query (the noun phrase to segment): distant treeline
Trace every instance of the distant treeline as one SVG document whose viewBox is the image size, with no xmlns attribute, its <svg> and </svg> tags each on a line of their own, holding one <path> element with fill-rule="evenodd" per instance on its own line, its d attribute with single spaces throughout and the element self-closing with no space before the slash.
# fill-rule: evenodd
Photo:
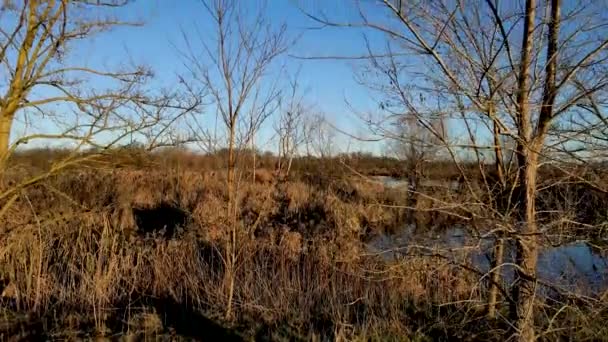
<svg viewBox="0 0 608 342">
<path fill-rule="evenodd" d="M 213 153 L 201 153 L 181 148 L 169 148 L 159 149 L 151 152 L 141 148 L 123 147 L 100 152 L 81 152 L 75 156 L 71 150 L 42 148 L 17 151 L 10 157 L 9 165 L 16 167 L 26 167 L 30 169 L 47 170 L 55 163 L 70 158 L 79 158 L 92 156 L 81 163 L 76 163 L 74 167 L 99 167 L 144 169 L 151 168 L 185 169 L 189 170 L 216 171 L 226 168 L 228 157 L 228 151 L 223 149 Z M 320 176 L 337 177 L 347 174 L 358 174 L 368 176 L 385 176 L 399 178 L 407 178 L 408 170 L 406 161 L 390 157 L 374 155 L 370 153 L 354 152 L 341 154 L 332 157 L 298 156 L 293 159 L 290 173 L 295 176 Z M 437 180 L 459 180 L 463 170 L 470 179 L 481 179 L 482 171 L 489 180 L 494 180 L 492 164 L 480 165 L 476 162 L 462 162 L 459 169 L 452 161 L 432 161 L 424 164 L 422 173 L 425 178 Z M 571 178 L 574 173 L 576 178 L 585 177 L 603 178 L 603 165 L 574 166 L 565 164 L 541 167 L 541 172 L 544 179 Z M 280 162 L 279 157 L 271 152 L 252 152 L 252 150 L 238 150 L 238 166 L 244 170 L 251 169 L 255 161 L 255 169 L 275 170 Z"/>
</svg>

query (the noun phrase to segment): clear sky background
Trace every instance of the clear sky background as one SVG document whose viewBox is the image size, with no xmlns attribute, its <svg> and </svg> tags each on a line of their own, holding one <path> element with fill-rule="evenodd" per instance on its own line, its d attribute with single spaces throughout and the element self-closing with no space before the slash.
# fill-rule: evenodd
<svg viewBox="0 0 608 342">
<path fill-rule="evenodd" d="M 268 6 L 265 15 L 269 21 L 277 25 L 286 23 L 289 37 L 300 37 L 287 55 L 278 60 L 276 65 L 284 65 L 291 75 L 300 69 L 300 84 L 305 93 L 305 101 L 341 130 L 357 136 L 364 136 L 370 134 L 354 112 L 371 113 L 379 111 L 378 99 L 365 87 L 358 84 L 355 80 L 354 74 L 365 61 L 340 59 L 306 59 L 292 57 L 364 56 L 367 52 L 362 30 L 354 28 L 321 27 L 318 23 L 307 17 L 299 7 L 313 13 L 325 12 L 332 20 L 344 22 L 360 21 L 359 12 L 350 0 L 268 0 Z M 202 36 L 211 46 L 214 36 L 213 23 L 200 0 L 132 0 L 129 5 L 111 11 L 120 20 L 143 22 L 142 26 L 117 27 L 106 33 L 77 42 L 66 58 L 70 66 L 88 67 L 99 70 L 114 71 L 118 65 L 143 64 L 149 66 L 155 73 L 155 78 L 147 87 L 152 89 L 175 88 L 178 84 L 178 75 L 187 74 L 179 49 L 184 48 L 183 31 L 196 41 Z M 341 151 L 365 150 L 378 153 L 382 151 L 383 143 L 363 143 L 339 133 L 334 150 Z M 37 117 L 36 122 L 16 123 L 13 138 L 23 135 L 24 126 L 29 132 L 35 131 L 58 132 L 49 119 Z M 373 21 L 388 25 L 396 23 L 397 19 L 386 16 L 386 12 L 374 8 L 375 1 L 360 1 L 366 13 Z M 273 135 L 272 117 L 255 139 L 261 150 L 276 150 L 276 144 L 266 144 Z M 385 47 L 386 37 L 377 31 L 367 30 L 365 34 L 374 51 L 381 51 Z M 467 137 L 463 125 L 449 122 L 448 127 L 450 138 Z M 399 60 L 408 64 L 409 71 L 429 71 L 421 59 Z M 213 126 L 215 121 L 215 107 L 207 106 L 204 116 L 209 127 Z M 410 84 L 423 87 L 425 81 L 414 77 L 415 72 L 409 72 L 404 76 Z M 16 19 L 3 17 L 0 26 L 13 26 Z M 240 5 L 254 6 L 262 0 L 241 0 Z M 562 35 L 566 36 L 577 27 L 562 25 Z M 521 8 L 521 2 L 501 2 L 506 7 Z M 574 2 L 567 2 L 562 9 L 567 13 L 573 10 Z M 69 108 L 53 104 L 55 112 L 67 112 Z M 487 138 L 487 132 L 476 132 L 478 137 Z M 0 92 L 5 86 L 5 79 L 0 79 Z M 516 51 L 518 42 L 515 38 L 512 47 Z M 103 87 L 103 84 L 95 83 L 91 87 Z M 252 11 L 246 14 L 252 16 L 258 12 Z M 198 44 L 202 55 L 203 46 Z M 583 32 L 580 39 L 586 40 Z M 95 16 L 96 12 L 86 13 Z"/>
<path fill-rule="evenodd" d="M 361 18 L 352 2 L 347 0 L 267 0 L 266 13 L 267 20 L 276 25 L 286 23 L 288 36 L 299 39 L 286 54 L 276 61 L 275 66 L 284 65 L 288 74 L 293 75 L 299 70 L 299 82 L 307 104 L 313 113 L 322 113 L 333 126 L 348 134 L 337 133 L 333 147 L 334 152 L 368 151 L 381 154 L 384 150 L 384 142 L 366 142 L 355 139 L 351 136 L 367 138 L 370 132 L 358 115 L 379 112 L 378 98 L 368 88 L 357 83 L 354 75 L 366 61 L 361 59 L 348 59 L 347 57 L 365 56 L 368 52 L 364 35 L 374 51 L 379 53 L 386 45 L 386 36 L 375 30 L 352 28 L 322 27 L 302 11 L 318 14 L 324 13 L 332 20 L 340 22 L 359 22 Z M 184 32 L 195 42 L 202 36 L 211 47 L 215 38 L 213 22 L 200 0 L 132 0 L 129 5 L 109 10 L 105 8 L 99 14 L 104 17 L 109 14 L 121 20 L 144 23 L 140 26 L 118 26 L 109 31 L 74 43 L 66 58 L 70 66 L 87 67 L 97 70 L 113 71 L 126 65 L 147 65 L 154 71 L 155 77 L 146 87 L 150 89 L 176 88 L 179 76 L 188 74 L 179 50 L 185 50 Z M 14 127 L 13 139 L 26 133 L 38 132 L 55 133 L 60 131 L 54 123 L 46 118 L 38 118 L 33 122 L 17 122 Z M 277 151 L 277 144 L 272 139 L 274 135 L 273 122 L 276 118 L 269 118 L 255 139 L 259 149 Z M 389 24 L 394 18 L 387 17 L 386 11 L 378 11 L 373 1 L 362 1 L 367 16 L 372 20 Z M 215 107 L 207 106 L 199 122 L 206 123 L 211 130 L 216 121 Z M 69 112 L 71 108 L 58 105 L 50 110 L 58 112 Z M 449 125 L 450 134 L 457 137 L 460 133 L 454 131 L 463 127 Z M 242 0 L 246 6 L 255 6 L 262 0 Z M 41 141 L 27 145 L 33 147 L 45 146 L 50 141 Z M 197 49 L 204 55 L 203 44 L 194 44 Z M 91 87 L 103 87 L 103 84 L 93 83 Z M 255 15 L 257 11 L 250 11 L 247 15 Z M 414 68 L 418 67 L 415 63 L 411 63 Z M 285 76 L 284 85 L 288 82 Z"/>
<path fill-rule="evenodd" d="M 387 44 L 386 35 L 376 30 L 339 27 L 324 27 L 307 16 L 303 11 L 318 14 L 324 13 L 333 21 L 349 23 L 362 21 L 356 5 L 350 0 L 267 0 L 265 17 L 274 25 L 286 24 L 288 36 L 299 38 L 286 54 L 276 61 L 275 66 L 283 65 L 288 74 L 293 76 L 299 69 L 299 82 L 306 102 L 313 114 L 320 113 L 337 129 L 333 146 L 333 152 L 365 151 L 380 154 L 386 151 L 385 141 L 362 141 L 352 137 L 370 138 L 371 133 L 357 114 L 376 114 L 380 113 L 379 98 L 370 89 L 357 83 L 354 75 L 369 61 L 347 57 L 367 56 L 366 38 L 374 52 L 381 53 Z M 142 26 L 118 26 L 104 33 L 73 43 L 66 57 L 66 65 L 105 71 L 123 70 L 125 65 L 147 65 L 154 71 L 155 78 L 146 85 L 146 89 L 177 88 L 179 76 L 189 74 L 184 65 L 185 61 L 179 50 L 185 50 L 183 32 L 196 42 L 201 36 L 211 47 L 215 38 L 215 27 L 201 0 L 132 0 L 127 6 L 110 9 L 106 7 L 93 9 L 85 14 L 90 17 L 111 15 L 124 22 L 142 22 Z M 26 122 L 18 117 L 12 132 L 12 139 L 33 133 L 50 133 L 65 132 L 46 116 L 39 115 Z M 259 131 L 256 140 L 257 148 L 277 152 L 278 146 L 275 139 L 274 124 L 276 118 L 271 117 Z M 361 1 L 366 16 L 372 21 L 388 25 L 401 24 L 384 10 L 380 10 L 375 1 Z M 216 123 L 216 108 L 209 104 L 198 119 L 212 131 Z M 67 144 L 65 140 L 40 139 L 23 147 L 28 148 Z M 52 103 L 45 108 L 56 113 L 70 113 L 74 119 L 73 105 Z M 448 122 L 449 137 L 465 137 L 466 133 L 462 124 Z M 427 67 L 419 60 L 399 60 L 415 71 Z M 254 7 L 263 0 L 241 0 L 240 5 Z M 96 81 L 89 82 L 85 87 L 100 88 L 107 86 Z M 423 85 L 418 78 L 413 78 L 407 73 L 408 82 Z M 11 27 L 16 23 L 2 20 L 1 25 Z M 202 56 L 204 52 L 202 44 L 194 44 Z M 254 16 L 257 11 L 249 11 L 245 15 Z M 99 138 L 110 140 L 109 133 Z M 286 74 L 282 82 L 287 86 L 288 80 Z M 52 96 L 57 95 L 38 93 L 33 95 Z M 0 91 L 4 90 L 0 81 Z M 205 102 L 211 101 L 210 96 Z"/>
<path fill-rule="evenodd" d="M 204 33 L 205 29 L 212 30 L 209 17 L 199 0 L 137 0 L 131 4 L 117 11 L 115 16 L 125 19 L 143 21 L 144 25 L 140 27 L 120 27 L 79 45 L 73 55 L 74 62 L 102 68 L 124 63 L 127 56 L 135 62 L 149 65 L 155 72 L 155 82 L 162 87 L 176 83 L 177 75 L 184 72 L 183 61 L 175 48 L 183 45 L 182 31 L 191 32 L 196 25 Z M 319 111 L 323 112 L 332 123 L 341 129 L 356 134 L 364 134 L 364 130 L 346 101 L 361 111 L 377 108 L 368 91 L 354 80 L 353 74 L 357 61 L 325 59 L 321 60 L 307 60 L 286 56 L 279 63 L 285 63 L 288 70 L 293 73 L 300 68 L 300 82 L 306 96 L 306 101 Z M 361 32 L 355 29 L 329 28 L 318 29 L 319 25 L 306 16 L 298 7 L 315 11 L 321 8 L 335 18 L 348 19 L 352 14 L 355 18 L 357 13 L 349 13 L 353 7 L 340 5 L 341 1 L 299 0 L 269 0 L 267 13 L 269 20 L 277 24 L 285 22 L 292 37 L 301 37 L 289 52 L 293 56 L 311 57 L 328 56 L 359 56 L 365 54 L 365 44 Z M 380 144 L 361 143 L 338 133 L 338 144 L 344 149 L 361 149 L 379 152 L 381 148 Z M 272 123 L 268 123 L 260 134 L 262 143 L 271 136 Z M 372 34 L 367 37 L 384 42 L 382 36 Z M 274 149 L 274 146 L 259 146 L 263 149 Z M 209 109 L 209 118 L 213 118 L 213 110 Z"/>
</svg>

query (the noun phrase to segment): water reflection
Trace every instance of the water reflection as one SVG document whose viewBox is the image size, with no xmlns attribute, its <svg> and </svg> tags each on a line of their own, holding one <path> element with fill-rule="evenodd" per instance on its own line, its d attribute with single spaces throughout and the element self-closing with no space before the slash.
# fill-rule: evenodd
<svg viewBox="0 0 608 342">
<path fill-rule="evenodd" d="M 492 239 L 475 237 L 461 227 L 455 227 L 439 234 L 427 233 L 415 233 L 411 225 L 392 235 L 381 235 L 371 240 L 368 244 L 368 250 L 390 260 L 402 257 L 405 253 L 410 252 L 414 249 L 419 253 L 440 253 L 459 260 L 467 260 L 481 271 L 485 272 L 489 270 L 489 258 L 492 245 Z M 555 247 L 549 246 L 543 247 L 539 254 L 538 267 L 538 276 L 542 281 L 587 294 L 593 294 L 608 290 L 608 257 L 584 241 L 577 241 Z M 504 280 L 509 283 L 513 278 L 513 266 L 504 266 L 503 271 Z M 507 253 L 505 263 L 514 263 L 513 253 Z M 513 251 L 511 247 L 507 250 Z"/>
<path fill-rule="evenodd" d="M 608 254 L 594 248 L 585 241 L 575 241 L 563 245 L 543 247 L 539 254 L 538 267 L 538 275 L 541 280 L 571 290 L 576 290 L 588 294 L 594 294 L 608 290 Z M 378 253 L 385 258 L 392 259 L 399 257 L 416 246 L 424 247 L 417 250 L 422 253 L 433 253 L 432 249 L 459 260 L 468 260 L 481 271 L 485 272 L 489 270 L 491 248 L 493 243 L 492 239 L 472 236 L 465 227 L 455 227 L 438 234 L 431 232 L 419 233 L 414 231 L 414 225 L 408 225 L 395 234 L 378 236 L 368 243 L 369 252 Z M 375 177 L 386 186 L 394 188 L 407 187 L 407 181 L 389 177 Z M 503 266 L 502 273 L 506 282 L 512 281 L 514 273 L 513 266 Z M 508 248 L 505 263 L 514 263 L 514 257 L 513 248 Z M 457 187 L 456 182 L 450 182 L 448 187 Z"/>
</svg>

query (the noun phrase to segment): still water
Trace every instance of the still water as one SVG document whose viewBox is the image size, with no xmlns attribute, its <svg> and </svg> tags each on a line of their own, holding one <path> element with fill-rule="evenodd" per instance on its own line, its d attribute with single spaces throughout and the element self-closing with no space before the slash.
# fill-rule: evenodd
<svg viewBox="0 0 608 342">
<path fill-rule="evenodd" d="M 370 252 L 381 256 L 387 259 L 398 259 L 408 252 L 416 251 L 422 254 L 431 254 L 439 253 L 460 262 L 465 262 L 474 266 L 481 271 L 485 272 L 489 270 L 489 261 L 492 244 L 492 239 L 476 237 L 462 228 L 453 228 L 439 234 L 427 233 L 422 234 L 414 232 L 413 226 L 407 226 L 396 234 L 378 236 L 368 242 L 367 247 Z M 557 285 L 564 289 L 571 290 L 590 295 L 599 293 L 608 290 L 608 251 L 595 248 L 585 241 L 575 241 L 559 246 L 545 246 L 541 248 L 538 263 L 538 276 L 542 281 Z M 513 267 L 508 265 L 503 267 L 503 274 L 507 282 L 513 279 Z M 513 263 L 514 259 L 513 253 L 505 253 L 505 263 Z M 512 252 L 512 247 L 506 249 Z"/>
<path fill-rule="evenodd" d="M 400 230 L 395 234 L 378 236 L 367 243 L 368 250 L 385 258 L 394 259 L 413 249 L 422 253 L 439 253 L 458 261 L 473 265 L 479 270 L 485 272 L 489 270 L 491 250 L 493 243 L 492 239 L 477 236 L 464 227 L 455 227 L 440 233 L 429 232 L 425 233 L 414 232 L 414 225 L 409 225 Z M 608 249 L 595 248 L 586 241 L 572 241 L 568 243 L 556 246 L 545 246 L 541 248 L 537 268 L 539 279 L 563 289 L 591 295 L 608 291 Z M 382 182 L 386 187 L 399 188 L 407 188 L 407 181 L 388 177 L 376 177 L 376 180 Z M 513 266 L 506 265 L 501 269 L 506 282 L 513 281 Z M 507 246 L 505 260 L 506 264 L 514 262 L 513 248 Z M 450 188 L 458 185 L 449 183 Z"/>
</svg>

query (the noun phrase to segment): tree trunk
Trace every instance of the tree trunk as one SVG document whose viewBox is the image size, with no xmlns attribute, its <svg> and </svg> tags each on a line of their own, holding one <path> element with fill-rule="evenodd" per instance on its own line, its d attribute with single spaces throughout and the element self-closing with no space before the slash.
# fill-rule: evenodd
<svg viewBox="0 0 608 342">
<path fill-rule="evenodd" d="M 229 135 L 228 158 L 228 168 L 227 183 L 229 195 L 229 217 L 233 216 L 235 208 L 232 207 L 234 199 L 234 195 L 236 174 L 236 169 L 235 171 L 236 164 L 235 151 L 234 147 L 235 143 L 235 125 L 231 125 Z"/>
<path fill-rule="evenodd" d="M 235 125 L 233 122 L 230 126 L 228 153 L 228 173 L 227 177 L 228 197 L 228 218 L 230 233 L 230 237 L 227 242 L 226 250 L 227 258 L 227 267 L 225 275 L 228 288 L 228 293 L 226 313 L 226 319 L 232 319 L 232 305 L 234 293 L 236 260 L 236 223 L 236 189 L 235 185 L 236 173 L 236 161 L 234 148 L 235 142 Z"/>
<path fill-rule="evenodd" d="M 287 180 L 292 164 L 294 154 L 293 150 L 290 154 L 286 171 L 285 170 L 284 176 L 285 180 Z"/>
<path fill-rule="evenodd" d="M 418 197 L 419 183 L 420 181 L 417 168 L 416 162 L 411 160 L 412 158 L 406 162 L 408 163 L 408 177 L 407 200 L 406 204 L 409 208 L 412 218 L 411 222 L 415 223 L 414 224 L 414 232 L 419 232 L 423 225 L 422 214 L 418 212 Z"/>
<path fill-rule="evenodd" d="M 516 240 L 516 263 L 517 267 L 513 287 L 513 298 L 515 305 L 511 313 L 518 329 L 518 341 L 534 341 L 534 305 L 536 282 L 536 268 L 538 256 L 538 242 L 535 206 L 536 186 L 538 167 L 538 147 L 535 143 L 532 148 L 522 147 L 520 158 L 520 178 L 521 184 L 519 185 L 520 225 L 519 235 Z"/>
<path fill-rule="evenodd" d="M 488 318 L 494 319 L 496 316 L 496 308 L 498 300 L 499 285 L 502 279 L 502 274 L 501 269 L 504 257 L 504 239 L 503 232 L 501 230 L 496 234 L 493 246 L 493 253 L 491 261 L 491 271 L 488 298 Z M 494 194 L 493 196 L 494 202 L 501 215 L 503 215 L 502 197 L 506 188 L 506 179 L 504 169 L 504 161 L 502 151 L 502 147 L 500 139 L 500 131 L 497 122 L 493 121 L 493 133 L 495 160 L 495 170 L 498 183 L 499 191 L 495 191 L 496 184 L 491 184 L 490 194 Z M 494 107 L 493 105 L 488 109 L 488 114 L 490 118 L 494 119 Z"/>
<path fill-rule="evenodd" d="M 494 121 L 493 127 L 495 158 L 495 171 L 502 190 L 506 187 L 506 180 L 504 168 L 504 160 L 502 151 L 502 147 L 500 139 L 500 134 L 498 124 Z"/>
<path fill-rule="evenodd" d="M 519 173 L 518 200 L 519 212 L 519 233 L 515 240 L 517 266 L 512 290 L 514 305 L 511 312 L 517 331 L 517 341 L 534 341 L 535 337 L 534 324 L 534 305 L 536 266 L 538 256 L 537 243 L 537 229 L 535 211 L 536 180 L 538 168 L 539 139 L 532 139 L 533 131 L 529 100 L 529 84 L 532 49 L 534 41 L 533 32 L 534 28 L 536 4 L 535 0 L 526 0 L 525 19 L 522 40 L 521 58 L 517 92 L 518 112 L 517 119 L 519 140 L 517 148 Z"/>
<path fill-rule="evenodd" d="M 256 175 L 256 159 L 255 140 L 255 135 L 254 133 L 250 133 L 252 134 L 251 140 L 252 166 L 252 183 L 255 183 Z"/>
<path fill-rule="evenodd" d="M 24 81 L 26 74 L 25 72 L 30 64 L 36 62 L 29 59 L 30 50 L 34 43 L 39 25 L 39 21 L 37 17 L 39 2 L 38 0 L 31 0 L 29 3 L 27 24 L 27 28 L 23 42 L 19 48 L 14 73 L 11 80 L 7 98 L 0 113 L 0 168 L 3 168 L 8 156 L 10 141 L 10 135 L 14 116 L 18 111 L 21 100 L 25 98 Z"/>
<path fill-rule="evenodd" d="M 498 233 L 495 239 L 493 250 L 492 260 L 491 265 L 491 269 L 490 286 L 488 296 L 488 313 L 487 311 L 488 318 L 494 319 L 496 316 L 496 310 L 498 299 L 498 295 L 500 283 L 502 279 L 502 274 L 501 269 L 504 257 L 504 241 L 502 233 Z"/>
<path fill-rule="evenodd" d="M 3 168 L 8 157 L 9 157 L 10 139 L 12 124 L 12 118 L 3 114 L 0 118 L 0 171 Z"/>
</svg>

